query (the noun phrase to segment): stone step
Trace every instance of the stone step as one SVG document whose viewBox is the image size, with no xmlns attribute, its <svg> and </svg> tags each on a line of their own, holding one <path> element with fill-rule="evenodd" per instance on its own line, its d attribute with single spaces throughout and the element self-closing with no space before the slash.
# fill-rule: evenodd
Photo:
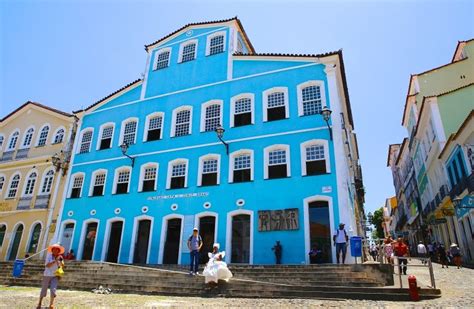
<svg viewBox="0 0 474 309">
<path fill-rule="evenodd" d="M 99 286 L 110 287 L 116 292 L 125 292 L 166 295 L 197 296 L 204 296 L 216 293 L 229 297 L 317 298 L 380 299 L 390 299 L 397 300 L 408 299 L 408 294 L 406 290 L 400 289 L 393 290 L 375 287 L 386 283 L 375 276 L 382 273 L 378 268 L 357 266 L 324 266 L 318 269 L 319 265 L 305 267 L 299 266 L 242 266 L 230 267 L 237 276 L 228 283 L 220 286 L 219 291 L 207 292 L 203 276 L 191 277 L 187 275 L 187 267 L 183 265 L 165 265 L 140 267 L 118 264 L 74 261 L 68 262 L 65 269 L 66 275 L 60 281 L 60 288 L 90 290 Z M 41 283 L 44 266 L 42 262 L 26 263 L 23 277 L 18 279 L 11 277 L 11 263 L 0 263 L 0 284 L 35 286 L 39 288 Z M 425 290 L 419 290 L 429 297 L 439 297 L 438 290 L 430 290 L 428 294 Z M 238 279 L 245 277 L 250 279 Z"/>
<path fill-rule="evenodd" d="M 217 292 L 227 297 L 264 298 L 312 298 L 335 299 L 354 299 L 377 300 L 390 300 L 395 301 L 410 300 L 407 289 L 391 291 L 385 289 L 355 290 L 342 290 L 339 288 L 332 288 L 329 290 L 308 290 L 300 289 L 296 290 L 288 289 L 284 290 L 266 289 L 261 289 L 257 290 L 244 288 L 237 288 L 233 289 L 226 287 Z M 153 286 L 133 285 L 125 285 L 113 284 L 114 292 L 130 292 L 148 294 L 191 296 L 206 296 L 213 293 L 206 290 L 203 286 L 196 288 L 175 288 L 171 290 L 168 288 L 161 288 Z M 82 290 L 91 290 L 91 288 L 87 283 L 79 282 L 73 282 L 67 285 L 67 289 Z M 439 297 L 439 295 L 431 293 L 420 293 L 424 299 Z M 30 286 L 38 286 L 38 281 L 23 284 Z M 60 282 L 59 288 L 64 290 L 64 283 Z"/>
</svg>

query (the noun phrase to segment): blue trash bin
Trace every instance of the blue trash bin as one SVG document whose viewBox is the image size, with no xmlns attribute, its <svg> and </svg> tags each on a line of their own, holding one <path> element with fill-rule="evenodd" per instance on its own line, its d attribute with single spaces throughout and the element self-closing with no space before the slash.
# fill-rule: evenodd
<svg viewBox="0 0 474 309">
<path fill-rule="evenodd" d="M 16 259 L 13 266 L 13 274 L 12 272 L 13 277 L 17 278 L 21 276 L 24 267 L 25 261 L 20 259 Z"/>
<path fill-rule="evenodd" d="M 350 238 L 350 246 L 351 256 L 356 257 L 361 257 L 362 255 L 362 237 L 358 236 L 353 236 L 351 237 Z"/>
</svg>

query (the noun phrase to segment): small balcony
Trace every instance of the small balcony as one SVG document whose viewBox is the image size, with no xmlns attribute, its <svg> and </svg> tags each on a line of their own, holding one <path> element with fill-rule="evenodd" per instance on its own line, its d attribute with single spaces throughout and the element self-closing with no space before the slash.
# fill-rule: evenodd
<svg viewBox="0 0 474 309">
<path fill-rule="evenodd" d="M 3 152 L 2 159 L 1 157 L 0 162 L 2 162 L 11 161 L 13 158 L 14 152 L 15 154 L 15 150 L 10 150 L 12 151 L 7 151 Z"/>
<path fill-rule="evenodd" d="M 30 148 L 25 148 L 27 149 L 19 149 L 16 154 L 15 158 L 16 160 L 20 159 L 23 159 L 28 157 L 28 155 Z"/>
<path fill-rule="evenodd" d="M 17 207 L 17 210 L 23 210 L 30 209 L 32 200 L 34 198 L 30 197 L 21 197 L 19 200 Z"/>
<path fill-rule="evenodd" d="M 50 194 L 46 195 L 39 195 L 37 196 L 34 204 L 34 208 L 37 209 L 44 209 L 48 208 L 48 206 L 50 198 Z"/>
<path fill-rule="evenodd" d="M 474 191 L 474 173 L 472 173 L 468 176 L 463 178 L 454 186 L 452 188 L 449 194 L 452 200 L 459 196 L 463 191 L 467 189 L 469 193 Z"/>
</svg>

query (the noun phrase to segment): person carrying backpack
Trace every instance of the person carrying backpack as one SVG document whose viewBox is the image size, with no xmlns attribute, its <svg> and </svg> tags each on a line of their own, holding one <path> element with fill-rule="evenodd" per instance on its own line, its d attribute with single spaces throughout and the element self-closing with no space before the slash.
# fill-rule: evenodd
<svg viewBox="0 0 474 309">
<path fill-rule="evenodd" d="M 342 264 L 346 263 L 345 262 L 346 255 L 347 249 L 347 244 L 349 239 L 346 231 L 344 228 L 345 224 L 344 223 L 340 223 L 339 225 L 339 229 L 338 229 L 333 237 L 334 246 L 336 246 L 336 252 L 337 264 L 341 263 L 340 262 L 340 256 L 342 252 Z"/>
<path fill-rule="evenodd" d="M 199 252 L 203 244 L 201 236 L 200 236 L 197 228 L 193 228 L 193 234 L 188 238 L 187 245 L 190 251 L 190 255 L 191 259 L 190 264 L 190 275 L 197 275 L 198 273 L 199 259 Z"/>
</svg>

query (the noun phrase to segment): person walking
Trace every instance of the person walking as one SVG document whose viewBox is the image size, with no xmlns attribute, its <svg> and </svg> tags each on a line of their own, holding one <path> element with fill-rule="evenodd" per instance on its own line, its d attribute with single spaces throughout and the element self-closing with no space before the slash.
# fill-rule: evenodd
<svg viewBox="0 0 474 309">
<path fill-rule="evenodd" d="M 448 259 L 446 250 L 444 246 L 445 245 L 439 244 L 437 247 L 438 259 L 442 266 L 443 269 L 445 265 L 447 269 L 448 267 L 449 269 L 448 265 Z"/>
<path fill-rule="evenodd" d="M 426 247 L 421 240 L 419 243 L 417 247 L 417 250 L 418 256 L 422 258 L 426 258 L 427 256 L 427 251 Z M 422 263 L 425 264 L 428 262 L 425 260 L 423 260 Z"/>
<path fill-rule="evenodd" d="M 432 262 L 434 259 L 434 247 L 432 243 L 428 243 L 427 248 L 429 256 Z"/>
<path fill-rule="evenodd" d="M 191 257 L 190 266 L 190 275 L 198 275 L 199 257 L 199 252 L 203 244 L 202 239 L 197 228 L 193 228 L 193 233 L 188 239 L 187 244 L 188 248 L 190 251 L 190 259 Z"/>
<path fill-rule="evenodd" d="M 454 263 L 457 267 L 457 269 L 460 269 L 462 264 L 461 253 L 461 251 L 459 247 L 456 243 L 452 243 L 450 247 L 450 253 L 453 258 L 453 261 Z"/>
<path fill-rule="evenodd" d="M 58 283 L 59 278 L 57 273 L 58 269 L 64 267 L 64 260 L 62 256 L 64 252 L 64 248 L 59 244 L 53 244 L 47 248 L 48 253 L 45 262 L 45 269 L 43 274 L 43 278 L 39 301 L 37 308 L 41 308 L 43 298 L 46 297 L 48 288 L 49 286 L 50 292 L 50 304 L 49 308 L 54 308 L 54 301 L 56 297 L 56 291 Z"/>
<path fill-rule="evenodd" d="M 396 243 L 394 243 L 393 248 L 394 256 L 399 257 L 398 261 L 399 269 L 399 273 L 401 273 L 403 269 L 403 273 L 405 276 L 407 273 L 407 262 L 409 261 L 405 258 L 409 256 L 409 252 L 408 247 L 404 242 L 402 237 L 399 237 Z M 403 268 L 402 268 L 401 264 L 404 264 Z"/>
<path fill-rule="evenodd" d="M 377 262 L 378 250 L 378 249 L 376 245 L 375 244 L 371 244 L 370 249 L 370 254 L 375 262 L 376 260 Z"/>
<path fill-rule="evenodd" d="M 384 249 L 384 254 L 388 264 L 393 264 L 393 247 L 392 245 L 393 241 L 390 235 L 384 240 L 383 251 Z"/>
<path fill-rule="evenodd" d="M 276 260 L 276 264 L 281 264 L 282 253 L 282 249 L 283 249 L 280 243 L 280 241 L 276 241 L 276 243 L 274 247 L 273 246 L 272 251 L 274 251 L 275 256 Z"/>
<path fill-rule="evenodd" d="M 333 237 L 334 246 L 336 247 L 336 254 L 337 264 L 340 264 L 340 256 L 342 253 L 342 264 L 346 263 L 345 262 L 346 255 L 347 249 L 347 243 L 349 239 L 346 231 L 344 228 L 345 224 L 344 223 L 340 223 L 339 225 L 339 229 L 338 229 Z"/>
</svg>

